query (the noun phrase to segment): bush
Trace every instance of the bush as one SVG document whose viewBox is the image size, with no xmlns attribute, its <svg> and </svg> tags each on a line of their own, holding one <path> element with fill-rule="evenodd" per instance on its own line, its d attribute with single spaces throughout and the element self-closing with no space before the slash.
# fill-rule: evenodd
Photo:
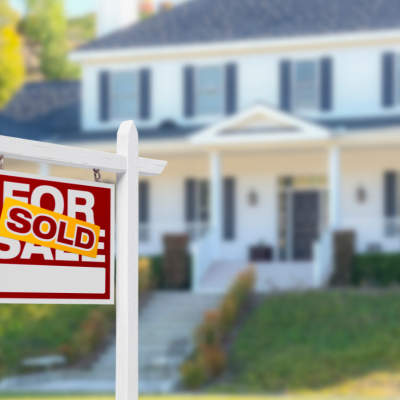
<svg viewBox="0 0 400 400">
<path fill-rule="evenodd" d="M 203 364 L 206 370 L 208 378 L 216 378 L 220 376 L 224 372 L 226 365 L 226 356 L 220 344 L 218 344 L 211 346 L 203 346 L 199 351 L 199 357 L 203 360 Z"/>
<path fill-rule="evenodd" d="M 184 363 L 181 368 L 181 375 L 182 381 L 185 387 L 189 389 L 196 389 L 200 387 L 207 380 L 207 376 L 206 367 L 203 360 L 199 357 L 197 357 L 192 360 L 189 360 Z"/>
<path fill-rule="evenodd" d="M 355 257 L 351 277 L 351 282 L 356 285 L 362 285 L 364 284 L 378 286 L 387 286 L 393 284 L 400 284 L 400 254 L 368 254 L 366 255 L 359 255 Z"/>
<path fill-rule="evenodd" d="M 195 334 L 196 344 L 198 348 L 210 346 L 214 346 L 220 343 L 221 339 L 221 324 L 220 313 L 217 311 L 210 311 L 205 314 L 204 320 L 198 328 Z"/>
<path fill-rule="evenodd" d="M 223 299 L 218 310 L 208 311 L 205 315 L 203 321 L 195 332 L 195 339 L 196 347 L 193 359 L 189 360 L 182 366 L 181 371 L 182 381 L 186 388 L 194 389 L 199 387 L 204 384 L 207 380 L 219 377 L 224 371 L 226 367 L 226 355 L 222 347 L 222 341 L 237 320 L 240 312 L 253 289 L 255 278 L 255 269 L 251 267 L 241 273 L 234 282 Z"/>
<path fill-rule="evenodd" d="M 152 275 L 151 260 L 148 258 L 140 258 L 139 261 L 139 292 L 143 292 L 148 290 L 151 288 L 153 279 L 152 280 Z"/>
</svg>

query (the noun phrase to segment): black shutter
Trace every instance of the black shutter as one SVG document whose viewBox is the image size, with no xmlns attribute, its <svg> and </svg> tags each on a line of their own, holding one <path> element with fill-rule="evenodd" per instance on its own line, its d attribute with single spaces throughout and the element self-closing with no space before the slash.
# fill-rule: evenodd
<svg viewBox="0 0 400 400">
<path fill-rule="evenodd" d="M 195 196 L 196 188 L 196 181 L 193 179 L 187 179 L 185 183 L 185 218 L 186 222 L 195 222 L 196 220 L 196 200 Z"/>
<path fill-rule="evenodd" d="M 146 181 L 140 181 L 139 184 L 139 222 L 142 223 L 148 223 L 149 221 L 149 183 Z"/>
<path fill-rule="evenodd" d="M 234 114 L 237 110 L 237 64 L 231 63 L 226 66 L 226 82 L 225 86 L 226 98 L 225 102 L 226 108 L 226 115 Z"/>
<path fill-rule="evenodd" d="M 320 105 L 321 110 L 328 111 L 332 109 L 333 85 L 333 75 L 332 58 L 323 58 L 321 61 L 321 82 L 320 86 L 321 90 L 320 97 L 321 104 Z"/>
<path fill-rule="evenodd" d="M 282 110 L 291 111 L 291 64 L 289 60 L 281 61 L 280 68 L 280 107 Z"/>
<path fill-rule="evenodd" d="M 195 112 L 194 111 L 194 69 L 191 65 L 184 68 L 184 77 L 183 88 L 184 92 L 183 94 L 184 102 L 183 106 L 184 110 L 184 116 L 189 118 L 194 116 Z"/>
<path fill-rule="evenodd" d="M 109 108 L 110 86 L 110 74 L 106 71 L 102 71 L 99 75 L 99 118 L 101 121 L 105 121 L 109 120 L 110 116 Z"/>
<path fill-rule="evenodd" d="M 148 69 L 141 69 L 140 72 L 140 81 L 139 79 L 140 84 L 139 88 L 140 104 L 139 110 L 140 110 L 139 114 L 140 118 L 145 120 L 151 118 L 151 71 Z"/>
<path fill-rule="evenodd" d="M 223 203 L 224 207 L 223 214 L 223 236 L 225 240 L 235 240 L 235 178 L 225 178 L 223 182 Z"/>
<path fill-rule="evenodd" d="M 384 107 L 390 107 L 394 105 L 395 101 L 395 87 L 394 83 L 395 79 L 395 55 L 392 53 L 387 53 L 383 55 L 382 62 L 382 103 Z"/>
<path fill-rule="evenodd" d="M 385 207 L 384 211 L 385 217 L 389 218 L 397 216 L 397 202 L 398 184 L 398 180 L 397 173 L 391 171 L 385 173 L 384 180 L 384 194 L 385 198 L 384 201 Z"/>
</svg>

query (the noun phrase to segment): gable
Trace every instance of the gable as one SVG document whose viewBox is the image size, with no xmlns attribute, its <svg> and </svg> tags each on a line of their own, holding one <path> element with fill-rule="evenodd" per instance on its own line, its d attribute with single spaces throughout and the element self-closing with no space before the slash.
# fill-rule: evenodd
<svg viewBox="0 0 400 400">
<path fill-rule="evenodd" d="M 278 132 L 291 132 L 298 131 L 298 127 L 293 124 L 288 123 L 288 121 L 281 120 L 278 118 L 256 111 L 255 113 L 235 123 L 220 131 L 220 134 L 228 135 L 229 134 L 263 133 L 267 133 L 269 132 L 273 133 Z"/>
<path fill-rule="evenodd" d="M 200 143 L 204 144 L 238 142 L 275 142 L 292 140 L 317 139 L 324 139 L 330 137 L 330 131 L 323 127 L 301 119 L 289 114 L 265 105 L 256 105 L 225 120 L 201 131 L 191 137 L 192 143 Z"/>
</svg>

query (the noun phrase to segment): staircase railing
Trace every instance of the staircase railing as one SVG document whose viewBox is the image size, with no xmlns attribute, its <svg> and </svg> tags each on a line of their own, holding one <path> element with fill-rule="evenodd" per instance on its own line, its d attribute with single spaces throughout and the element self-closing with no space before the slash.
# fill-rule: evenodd
<svg viewBox="0 0 400 400">
<path fill-rule="evenodd" d="M 193 285 L 192 289 L 195 291 L 199 291 L 201 281 L 207 271 L 215 260 L 216 250 L 215 252 L 216 234 L 213 229 L 210 229 L 200 238 L 191 244 L 191 251 L 193 263 L 192 270 L 193 281 Z"/>
</svg>

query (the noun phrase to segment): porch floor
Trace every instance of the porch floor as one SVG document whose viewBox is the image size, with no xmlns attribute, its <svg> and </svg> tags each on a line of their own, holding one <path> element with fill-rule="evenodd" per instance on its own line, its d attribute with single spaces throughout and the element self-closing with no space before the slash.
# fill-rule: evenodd
<svg viewBox="0 0 400 400">
<path fill-rule="evenodd" d="M 285 262 L 281 261 L 267 262 L 243 262 L 221 261 L 213 264 L 205 274 L 199 284 L 198 291 L 212 293 L 225 293 L 240 272 L 250 265 L 253 265 L 256 269 L 256 286 L 255 288 L 257 292 L 264 292 L 304 290 L 313 288 L 313 266 L 312 262 Z"/>
</svg>

